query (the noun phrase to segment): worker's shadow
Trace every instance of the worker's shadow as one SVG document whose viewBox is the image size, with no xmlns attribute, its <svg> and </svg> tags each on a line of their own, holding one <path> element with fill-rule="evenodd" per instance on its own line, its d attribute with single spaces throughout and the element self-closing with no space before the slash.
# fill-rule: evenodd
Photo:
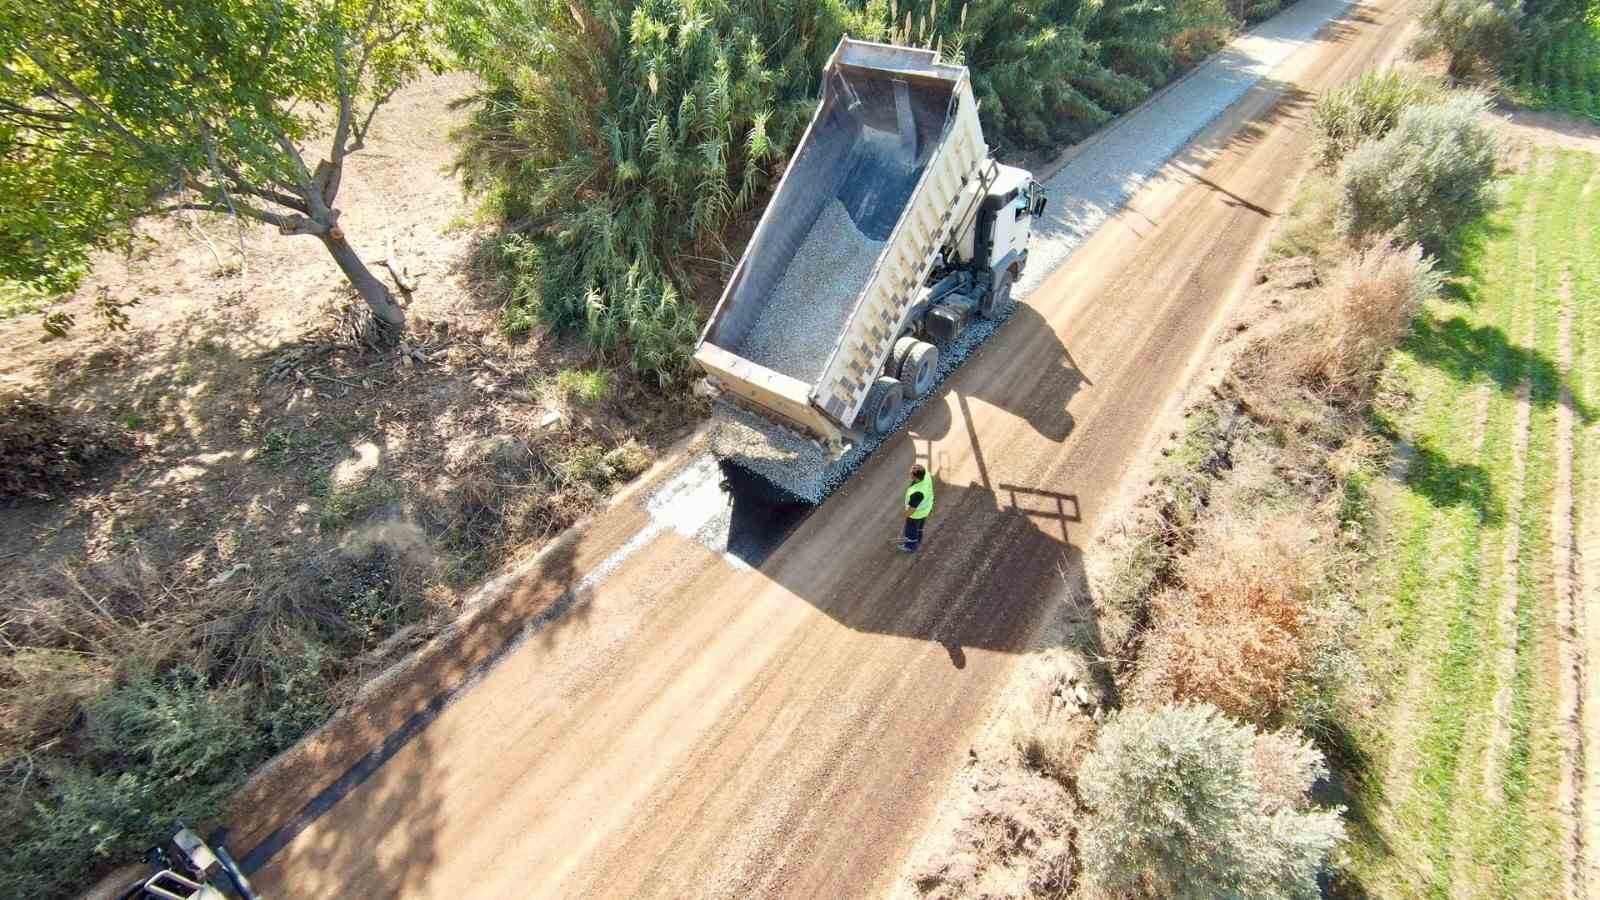
<svg viewBox="0 0 1600 900">
<path fill-rule="evenodd" d="M 1075 495 L 1016 485 L 947 484 L 939 481 L 935 472 L 935 510 L 927 525 L 920 549 L 914 554 L 900 553 L 893 545 L 901 519 L 894 503 L 882 518 L 885 531 L 881 553 L 848 554 L 847 571 L 823 573 L 789 563 L 780 552 L 761 570 L 835 620 L 854 630 L 917 638 L 942 645 L 955 669 L 966 668 L 968 649 L 1020 653 L 1032 651 L 1038 623 L 1052 613 L 1072 615 L 1088 608 L 1089 593 L 1080 548 L 1071 542 L 1073 526 L 1082 520 Z M 1076 648 L 1095 660 L 1107 656 L 1093 611 L 1071 630 Z M 858 477 L 891 479 L 907 460 L 879 459 Z M 819 590 L 817 575 L 841 588 Z"/>
<path fill-rule="evenodd" d="M 858 505 L 883 512 L 880 551 L 848 554 L 823 566 L 793 555 L 810 542 L 803 537 L 816 508 L 795 501 L 739 467 L 723 464 L 723 485 L 732 508 L 727 550 L 851 629 L 918 638 L 942 644 L 955 668 L 967 667 L 967 648 L 1026 652 L 1040 618 L 1052 603 L 1088 603 L 1080 550 L 1071 541 L 1071 527 L 1082 520 L 1076 496 L 1039 486 L 996 483 L 977 449 L 977 479 L 967 484 L 945 482 L 941 461 L 918 451 L 958 427 L 972 428 L 971 395 L 1027 420 L 1038 433 L 1053 441 L 1064 441 L 1075 425 L 1067 406 L 1088 381 L 1047 322 L 1027 304 L 1019 304 L 1014 314 L 911 419 L 902 438 L 891 439 L 870 456 L 841 491 L 824 502 L 830 519 L 858 520 L 858 515 L 838 508 Z M 914 461 L 928 465 L 936 480 L 936 503 L 921 547 L 915 555 L 896 552 L 906 472 Z M 1079 637 L 1091 659 L 1105 656 L 1093 615 Z M 953 409 L 961 409 L 963 425 L 955 427 Z"/>
</svg>

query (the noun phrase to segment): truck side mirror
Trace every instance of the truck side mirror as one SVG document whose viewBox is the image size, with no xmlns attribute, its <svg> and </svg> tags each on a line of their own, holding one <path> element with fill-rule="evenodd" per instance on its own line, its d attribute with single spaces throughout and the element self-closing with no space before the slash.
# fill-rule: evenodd
<svg viewBox="0 0 1600 900">
<path fill-rule="evenodd" d="M 1036 186 L 1032 191 L 1032 204 L 1031 208 L 1032 214 L 1036 217 L 1041 217 L 1046 207 L 1047 199 L 1042 189 Z"/>
</svg>

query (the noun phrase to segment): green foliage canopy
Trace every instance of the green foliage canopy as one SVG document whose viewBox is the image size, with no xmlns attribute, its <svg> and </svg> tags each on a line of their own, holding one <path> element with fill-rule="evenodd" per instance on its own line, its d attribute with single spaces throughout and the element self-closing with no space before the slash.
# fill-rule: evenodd
<svg viewBox="0 0 1600 900">
<path fill-rule="evenodd" d="M 470 185 L 489 192 L 511 233 L 499 244 L 513 281 L 506 326 L 516 332 L 540 320 L 581 331 L 600 354 L 625 353 L 634 369 L 669 384 L 685 375 L 699 322 L 692 298 L 715 292 L 738 254 L 737 233 L 778 175 L 813 111 L 819 71 L 842 35 L 926 46 L 971 67 L 988 140 L 1006 154 L 1052 147 L 1081 138 L 1137 102 L 1208 46 L 1229 24 L 1220 0 L 1183 0 L 1171 5 L 1142 0 L 971 0 L 967 4 L 829 0 L 529 0 L 443 0 L 445 30 L 450 47 L 486 84 L 465 135 L 462 160 Z M 1200 32 L 1212 37 L 1181 44 L 1178 38 Z"/>
<path fill-rule="evenodd" d="M 1516 48 L 1523 16 L 1523 0 L 1431 0 L 1420 17 L 1421 28 L 1414 49 L 1420 55 L 1444 54 L 1452 78 L 1464 79 L 1494 73 Z"/>
<path fill-rule="evenodd" d="M 1207 32 L 1213 42 L 1233 24 L 1217 0 L 1185 0 L 1171 4 L 1142 0 L 942 0 L 932 0 L 927 4 L 872 1 L 865 8 L 866 38 L 938 49 L 946 59 L 969 66 L 987 140 L 1005 154 L 1055 147 L 1087 136 L 1117 114 L 1132 108 L 1172 77 L 1176 68 L 1193 60 L 1180 57 L 1173 41 L 1185 32 Z"/>
<path fill-rule="evenodd" d="M 1404 243 L 1419 243 L 1436 252 L 1444 240 L 1460 226 L 1485 212 L 1491 200 L 1489 185 L 1495 170 L 1498 149 L 1494 133 L 1481 121 L 1489 100 L 1477 93 L 1457 93 L 1440 102 L 1412 106 L 1402 113 L 1396 125 L 1383 138 L 1360 145 L 1345 160 L 1339 175 L 1341 198 L 1340 218 L 1347 236 L 1356 239 L 1391 233 Z"/>
<path fill-rule="evenodd" d="M 338 220 L 333 204 L 345 155 L 360 148 L 376 108 L 432 58 L 426 38 L 427 0 L 0 0 L 0 193 L 0 277 L 66 286 L 89 249 L 115 240 L 128 219 L 170 202 L 246 215 L 292 233 L 327 235 Z M 330 154 L 312 170 L 302 156 L 303 142 L 323 134 L 332 135 Z"/>
<path fill-rule="evenodd" d="M 1110 720 L 1080 770 L 1079 793 L 1096 814 L 1082 832 L 1085 876 L 1093 886 L 1114 896 L 1133 890 L 1168 898 L 1318 898 L 1316 875 L 1330 850 L 1344 837 L 1338 810 L 1311 807 L 1306 799 L 1310 785 L 1327 770 L 1319 753 L 1298 736 L 1258 733 L 1254 727 L 1234 722 L 1209 704 L 1185 704 L 1123 710 Z"/>
<path fill-rule="evenodd" d="M 507 222 L 519 232 L 502 245 L 515 274 L 514 307 L 536 307 L 544 319 L 559 326 L 580 326 L 599 352 L 626 346 L 634 368 L 669 383 L 684 372 L 699 323 L 684 291 L 700 277 L 716 281 L 725 273 L 717 263 L 734 255 L 722 242 L 723 231 L 761 195 L 811 115 L 815 82 L 822 63 L 844 30 L 842 9 L 806 1 L 747 4 L 716 0 L 578 0 L 448 0 L 445 7 L 448 44 L 486 83 L 462 150 L 470 185 L 495 185 Z"/>
</svg>

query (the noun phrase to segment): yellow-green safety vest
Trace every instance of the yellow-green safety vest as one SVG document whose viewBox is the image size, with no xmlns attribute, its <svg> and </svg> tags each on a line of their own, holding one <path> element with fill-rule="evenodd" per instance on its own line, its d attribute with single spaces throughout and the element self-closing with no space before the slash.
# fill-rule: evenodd
<svg viewBox="0 0 1600 900">
<path fill-rule="evenodd" d="M 933 480 L 930 473 L 911 485 L 906 489 L 906 506 L 910 507 L 912 495 L 919 492 L 923 495 L 918 506 L 908 513 L 908 518 L 915 519 L 923 519 L 929 516 L 933 508 Z"/>
</svg>

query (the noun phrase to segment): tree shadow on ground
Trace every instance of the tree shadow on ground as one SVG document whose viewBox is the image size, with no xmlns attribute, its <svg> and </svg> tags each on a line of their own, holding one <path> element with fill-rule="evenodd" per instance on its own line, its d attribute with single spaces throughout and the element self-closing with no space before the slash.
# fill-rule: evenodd
<svg viewBox="0 0 1600 900">
<path fill-rule="evenodd" d="M 1322 806 L 1341 806 L 1345 808 L 1344 822 L 1350 839 L 1367 851 L 1381 858 L 1393 856 L 1392 845 L 1378 818 L 1378 811 L 1384 802 L 1381 776 L 1374 771 L 1375 760 L 1360 737 L 1351 731 L 1339 717 L 1329 716 L 1318 722 L 1314 732 L 1315 742 L 1327 759 L 1330 775 L 1313 786 L 1312 800 Z M 1341 900 L 1361 900 L 1370 894 L 1357 876 L 1345 867 L 1322 874 L 1323 897 Z"/>
<path fill-rule="evenodd" d="M 1391 421 L 1381 415 L 1374 415 L 1374 429 L 1393 443 L 1397 454 L 1406 464 L 1405 485 L 1425 498 L 1435 507 L 1441 509 L 1463 507 L 1473 510 L 1482 524 L 1493 527 L 1505 522 L 1505 504 L 1495 489 L 1491 477 L 1485 467 L 1475 464 L 1454 462 L 1445 454 L 1426 444 L 1414 444 L 1402 436 Z"/>
<path fill-rule="evenodd" d="M 307 898 L 336 898 L 352 896 L 344 889 L 357 884 L 362 897 L 424 896 L 450 892 L 428 881 L 440 858 L 439 788 L 447 772 L 424 730 L 415 735 L 416 758 L 428 763 L 427 768 L 387 768 L 351 788 L 352 793 L 360 791 L 359 801 L 345 806 L 338 827 L 314 828 L 286 846 L 257 847 L 242 855 L 241 866 L 264 896 Z"/>
<path fill-rule="evenodd" d="M 1437 250 L 1438 270 L 1449 274 L 1442 287 L 1443 296 L 1448 300 L 1470 307 L 1478 306 L 1487 276 L 1484 268 L 1487 257 L 1484 249 L 1493 241 L 1509 233 L 1510 227 L 1487 216 L 1483 216 L 1457 230 Z"/>
<path fill-rule="evenodd" d="M 1420 362 L 1443 372 L 1464 386 L 1476 383 L 1488 383 L 1503 394 L 1515 394 L 1524 380 L 1528 379 L 1535 388 L 1530 394 L 1530 402 L 1537 408 L 1546 408 L 1558 402 L 1559 391 L 1539 390 L 1540 386 L 1561 385 L 1566 383 L 1554 361 L 1540 351 L 1513 343 L 1501 328 L 1485 325 L 1474 325 L 1461 316 L 1443 318 L 1425 310 L 1415 321 L 1403 349 Z M 1594 410 L 1575 397 L 1572 408 L 1584 424 L 1593 423 L 1595 416 Z"/>
</svg>

